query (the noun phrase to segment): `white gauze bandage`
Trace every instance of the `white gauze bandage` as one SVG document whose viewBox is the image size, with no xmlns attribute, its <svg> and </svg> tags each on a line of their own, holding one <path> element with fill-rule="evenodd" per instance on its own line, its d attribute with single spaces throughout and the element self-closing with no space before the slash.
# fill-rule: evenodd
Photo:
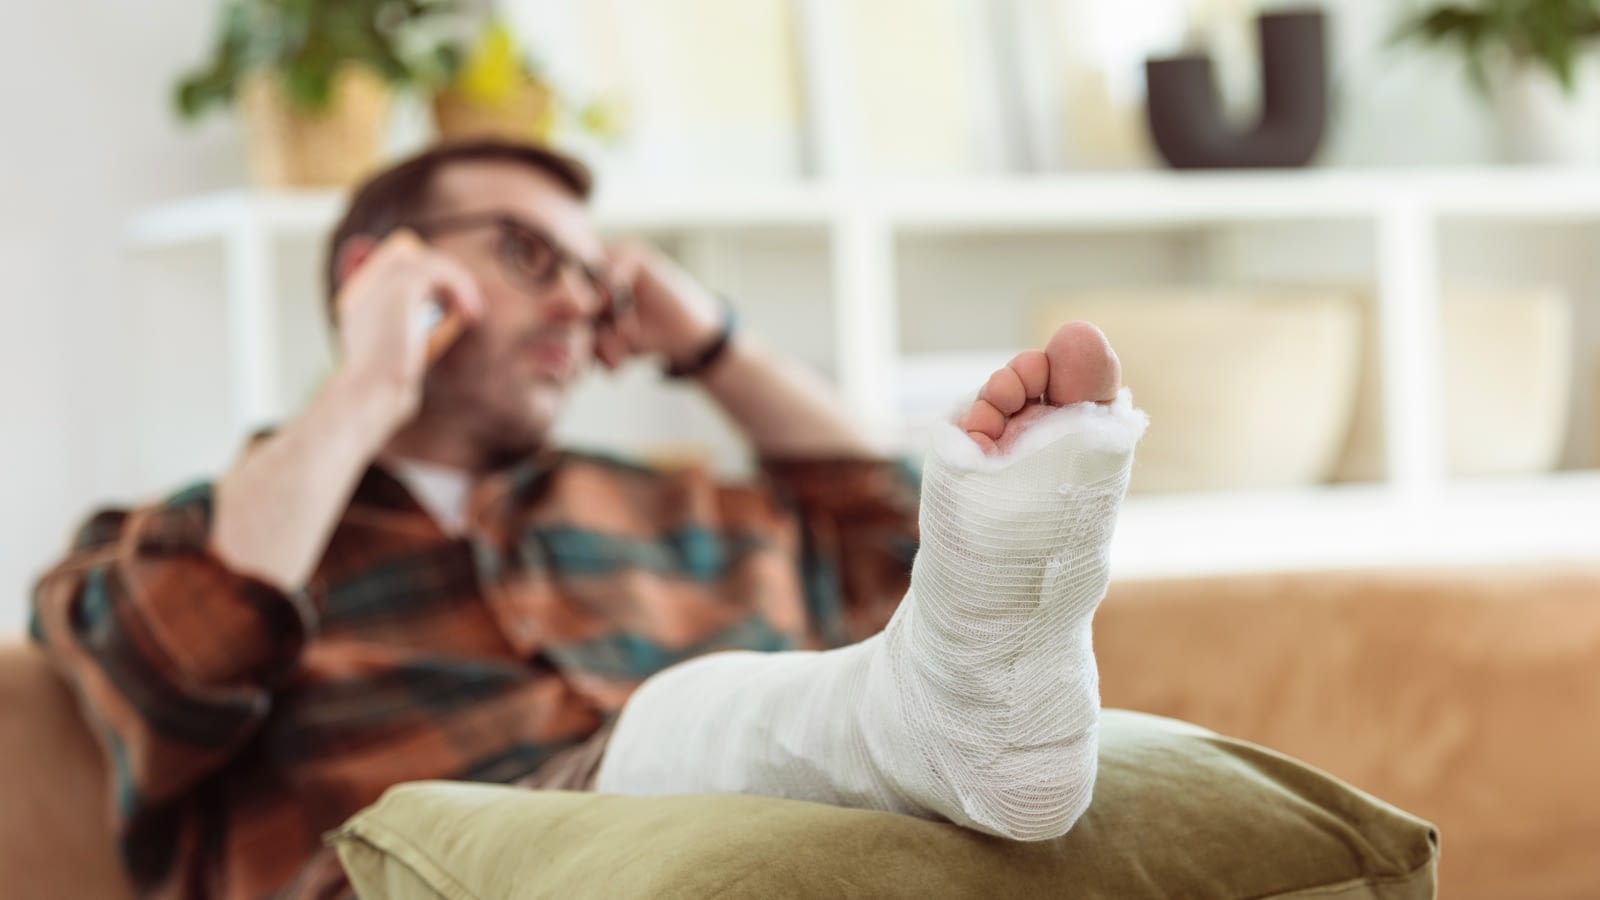
<svg viewBox="0 0 1600 900">
<path fill-rule="evenodd" d="M 1126 491 L 1133 451 L 1148 422 L 1124 390 L 1114 403 L 1067 406 L 1038 419 L 1007 454 L 988 457 L 955 425 L 942 426 L 924 468 L 920 546 L 907 595 L 884 632 L 860 644 L 824 653 L 721 653 L 681 664 L 648 679 L 629 701 L 617 722 L 596 779 L 599 791 L 642 795 L 730 792 L 779 796 L 944 819 L 1000 836 L 1033 841 L 1064 834 L 1088 806 L 1095 774 L 1099 712 L 1098 679 L 1089 632 L 1092 616 L 1108 585 L 1107 551 L 1118 510 Z"/>
</svg>

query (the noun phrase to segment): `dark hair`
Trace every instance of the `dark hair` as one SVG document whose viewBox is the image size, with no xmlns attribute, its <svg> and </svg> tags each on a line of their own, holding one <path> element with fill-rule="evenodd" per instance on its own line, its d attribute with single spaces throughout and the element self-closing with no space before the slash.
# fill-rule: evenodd
<svg viewBox="0 0 1600 900">
<path fill-rule="evenodd" d="M 325 271 L 326 290 L 330 313 L 340 284 L 338 256 L 341 247 L 352 237 L 363 235 L 380 238 L 416 219 L 426 207 L 438 171 L 457 162 L 498 161 L 517 163 L 554 178 L 581 200 L 589 199 L 594 181 L 588 168 L 576 159 L 541 146 L 493 140 L 484 140 L 439 145 L 391 166 L 368 179 L 356 191 L 345 214 L 328 241 Z"/>
</svg>

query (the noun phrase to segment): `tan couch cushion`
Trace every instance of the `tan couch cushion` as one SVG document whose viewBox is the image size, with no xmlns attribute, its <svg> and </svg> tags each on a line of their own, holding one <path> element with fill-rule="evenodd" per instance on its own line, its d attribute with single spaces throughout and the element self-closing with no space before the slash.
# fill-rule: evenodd
<svg viewBox="0 0 1600 900">
<path fill-rule="evenodd" d="M 61 900 L 115 900 L 131 896 L 116 856 L 100 752 L 78 712 L 77 703 L 37 649 L 18 643 L 0 645 L 0 777 L 4 778 L 0 818 L 0 894 L 9 897 Z"/>
<path fill-rule="evenodd" d="M 1600 567 L 1592 564 L 1239 576 L 1115 583 L 1094 624 L 1104 703 L 1181 718 L 1291 754 L 1435 823 L 1442 832 L 1441 895 L 1454 900 L 1588 900 L 1600 897 Z"/>
<path fill-rule="evenodd" d="M 1335 894 L 1343 900 L 1432 898 L 1436 844 L 1428 824 L 1281 755 L 1171 720 L 1115 711 L 1105 716 L 1099 778 L 1090 812 L 1064 839 L 1030 844 L 1005 841 L 950 826 L 884 813 L 749 796 L 641 798 L 527 791 L 504 787 L 430 782 L 398 787 L 343 828 L 335 840 L 346 869 L 365 900 L 489 900 L 493 898 L 890 898 L 1263 898 Z"/>
</svg>

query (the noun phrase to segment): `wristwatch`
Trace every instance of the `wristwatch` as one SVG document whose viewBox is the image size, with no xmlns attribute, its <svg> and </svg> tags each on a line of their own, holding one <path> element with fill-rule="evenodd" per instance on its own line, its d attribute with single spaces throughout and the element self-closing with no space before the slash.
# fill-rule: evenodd
<svg viewBox="0 0 1600 900">
<path fill-rule="evenodd" d="M 708 371 L 727 351 L 737 330 L 737 316 L 731 305 L 724 302 L 722 323 L 718 332 L 706 346 L 687 361 L 669 365 L 663 372 L 664 376 L 670 379 L 683 379 L 699 377 Z"/>
</svg>

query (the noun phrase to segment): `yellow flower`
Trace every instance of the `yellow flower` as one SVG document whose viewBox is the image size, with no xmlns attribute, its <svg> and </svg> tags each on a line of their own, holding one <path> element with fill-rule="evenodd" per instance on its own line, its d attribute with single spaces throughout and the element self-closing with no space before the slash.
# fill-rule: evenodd
<svg viewBox="0 0 1600 900">
<path fill-rule="evenodd" d="M 495 21 L 489 25 L 467 59 L 457 79 L 457 87 L 468 100 L 478 105 L 491 108 L 504 106 L 510 102 L 523 77 L 523 66 L 510 30 L 503 22 Z"/>
<path fill-rule="evenodd" d="M 600 138 L 607 140 L 612 140 L 619 136 L 621 131 L 621 115 L 614 105 L 597 101 L 588 104 L 579 112 L 578 121 L 581 127 Z"/>
</svg>

